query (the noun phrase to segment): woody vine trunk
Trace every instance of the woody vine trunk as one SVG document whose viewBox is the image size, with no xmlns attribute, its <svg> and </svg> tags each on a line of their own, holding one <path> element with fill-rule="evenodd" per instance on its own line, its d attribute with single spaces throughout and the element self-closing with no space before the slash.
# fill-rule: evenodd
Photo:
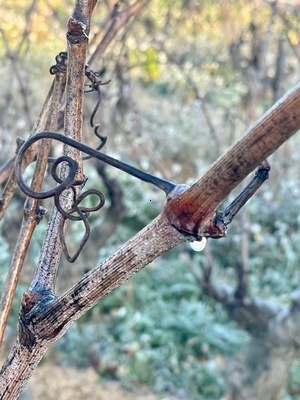
<svg viewBox="0 0 300 400">
<path fill-rule="evenodd" d="M 165 206 L 160 215 L 107 259 L 86 274 L 74 286 L 58 297 L 55 294 L 55 280 L 61 252 L 59 237 L 59 215 L 57 210 L 53 210 L 41 255 L 33 281 L 29 288 L 24 294 L 21 307 L 18 337 L 1 371 L 0 380 L 0 399 L 4 400 L 17 398 L 39 362 L 49 347 L 66 332 L 69 326 L 102 298 L 156 258 L 173 247 L 187 240 L 196 240 L 203 236 L 215 238 L 225 236 L 227 227 L 218 217 L 217 207 L 238 184 L 266 158 L 300 128 L 300 83 L 278 102 L 235 144 L 192 186 L 176 185 L 168 194 Z M 66 97 L 67 97 L 65 135 L 81 141 L 82 124 L 82 104 L 85 57 L 91 14 L 96 1 L 77 1 L 68 25 L 68 62 Z M 64 153 L 76 159 L 79 165 L 78 178 L 83 176 L 80 153 L 66 146 Z M 71 203 L 70 197 L 66 196 L 64 206 L 69 207 Z"/>
</svg>

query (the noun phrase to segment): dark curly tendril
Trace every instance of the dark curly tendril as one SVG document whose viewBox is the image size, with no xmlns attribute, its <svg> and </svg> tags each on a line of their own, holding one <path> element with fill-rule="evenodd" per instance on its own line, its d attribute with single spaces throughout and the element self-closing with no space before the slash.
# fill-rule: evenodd
<svg viewBox="0 0 300 400">
<path fill-rule="evenodd" d="M 68 162 L 69 170 L 67 178 L 63 181 L 55 179 L 59 184 L 55 189 L 43 192 L 35 192 L 26 185 L 22 177 L 21 172 L 22 157 L 28 148 L 37 141 L 45 138 L 48 139 L 54 139 L 79 150 L 84 153 L 131 175 L 143 181 L 151 184 L 162 190 L 167 194 L 175 187 L 175 184 L 171 182 L 148 173 L 105 154 L 82 143 L 58 133 L 46 131 L 36 134 L 28 139 L 22 146 L 19 151 L 16 163 L 16 173 L 20 188 L 29 196 L 42 199 L 54 196 L 57 191 L 61 192 L 72 185 L 81 185 L 85 182 L 81 180 L 74 180 L 78 169 L 78 165 L 76 161 L 67 156 L 64 156 L 57 159 L 52 168 L 52 171 L 56 169 L 58 164 L 64 161 Z"/>
<path fill-rule="evenodd" d="M 55 188 L 45 191 L 37 192 L 33 190 L 25 183 L 21 173 L 22 158 L 26 149 L 34 142 L 30 142 L 28 146 L 21 147 L 16 162 L 16 174 L 18 181 L 18 183 L 23 192 L 29 196 L 38 199 L 45 199 L 50 197 L 54 197 L 55 206 L 62 215 L 60 231 L 60 239 L 63 251 L 68 261 L 72 263 L 77 259 L 82 249 L 88 240 L 90 232 L 90 226 L 87 219 L 91 212 L 100 210 L 103 206 L 105 202 L 104 196 L 99 190 L 91 189 L 84 192 L 79 196 L 77 197 L 76 186 L 84 186 L 87 179 L 81 180 L 74 179 L 78 170 L 78 162 L 67 156 L 60 157 L 53 162 L 51 169 L 51 174 L 53 178 L 58 184 Z M 65 226 L 67 220 L 78 221 L 82 221 L 85 228 L 85 233 L 74 255 L 72 257 L 70 254 L 67 247 L 65 237 Z M 67 189 L 71 190 L 73 196 L 71 209 L 65 211 L 60 202 L 62 193 Z M 80 207 L 80 204 L 87 196 L 92 195 L 98 197 L 98 203 L 93 207 Z M 68 167 L 68 176 L 63 180 L 58 176 L 57 169 L 64 161 Z"/>
<path fill-rule="evenodd" d="M 57 208 L 63 217 L 61 222 L 60 237 L 62 248 L 68 261 L 74 263 L 89 238 L 90 228 L 87 218 L 91 212 L 100 210 L 103 206 L 105 201 L 103 194 L 99 191 L 95 189 L 88 190 L 77 197 L 76 186 L 84 187 L 87 179 L 79 180 L 75 178 L 78 171 L 79 167 L 78 163 L 70 157 L 66 156 L 60 157 L 53 162 L 51 170 L 51 174 L 53 178 L 57 183 L 56 188 L 38 192 L 31 189 L 25 182 L 22 175 L 22 160 L 25 153 L 32 144 L 39 140 L 47 138 L 57 140 L 65 144 L 77 149 L 86 154 L 127 173 L 143 181 L 151 184 L 162 190 L 167 194 L 176 186 L 173 183 L 145 172 L 105 154 L 82 143 L 58 133 L 46 131 L 36 134 L 28 139 L 19 150 L 16 161 L 16 176 L 19 186 L 24 193 L 30 197 L 38 199 L 44 199 L 54 197 L 54 201 Z M 66 220 L 83 221 L 85 228 L 85 233 L 75 254 L 71 256 L 67 248 L 65 237 L 65 226 Z M 73 204 L 70 210 L 65 210 L 60 203 L 60 199 L 63 192 L 68 189 L 73 192 Z M 89 195 L 93 195 L 98 197 L 98 204 L 93 207 L 80 207 L 80 203 Z M 67 171 L 67 175 L 62 181 L 57 172 L 58 166 L 65 162 L 68 166 Z"/>
<path fill-rule="evenodd" d="M 88 240 L 90 233 L 90 225 L 87 219 L 91 212 L 97 211 L 101 209 L 104 205 L 105 201 L 104 196 L 101 192 L 95 189 L 91 189 L 84 192 L 78 197 L 74 186 L 69 187 L 73 193 L 73 204 L 72 208 L 67 211 L 64 210 L 60 203 L 60 197 L 61 193 L 57 193 L 55 196 L 55 204 L 60 213 L 63 215 L 59 232 L 62 249 L 64 253 L 67 260 L 71 263 L 75 261 L 78 257 L 82 249 Z M 74 255 L 72 257 L 70 254 L 67 247 L 65 237 L 66 220 L 78 221 L 82 221 L 85 228 L 85 232 L 83 237 Z M 98 204 L 93 207 L 79 207 L 80 202 L 90 195 L 96 195 L 98 198 Z M 76 213 L 78 215 L 73 215 Z"/>
<path fill-rule="evenodd" d="M 90 120 L 90 124 L 93 129 L 94 127 L 94 132 L 96 136 L 100 139 L 100 143 L 96 149 L 101 150 L 104 146 L 106 144 L 107 138 L 106 136 L 102 136 L 99 132 L 100 124 L 94 124 L 94 119 L 97 112 L 102 102 L 102 95 L 100 87 L 109 84 L 110 80 L 103 82 L 99 80 L 100 74 L 97 72 L 92 71 L 88 65 L 86 65 L 85 70 L 85 76 L 89 79 L 90 83 L 88 86 L 89 90 L 86 90 L 85 93 L 97 92 L 98 97 L 96 105 L 91 115 Z M 84 156 L 83 159 L 85 160 L 91 158 L 91 156 Z"/>
<path fill-rule="evenodd" d="M 76 260 L 89 237 L 90 231 L 90 226 L 88 222 L 88 218 L 91 212 L 98 211 L 103 207 L 105 202 L 104 195 L 99 191 L 95 189 L 88 190 L 79 195 L 76 187 L 85 185 L 87 178 L 80 180 L 76 179 L 79 168 L 78 162 L 67 156 L 62 156 L 56 159 L 50 158 L 47 160 L 53 163 L 51 169 L 51 174 L 54 180 L 58 184 L 55 188 L 44 191 L 37 192 L 30 188 L 25 182 L 22 175 L 22 160 L 27 149 L 34 143 L 39 140 L 47 138 L 57 140 L 77 149 L 86 154 L 82 159 L 87 159 L 93 157 L 101 161 L 127 173 L 141 180 L 152 184 L 162 190 L 167 194 L 176 186 L 173 183 L 149 174 L 100 152 L 108 139 L 99 133 L 99 125 L 94 125 L 94 119 L 102 101 L 102 95 L 100 87 L 109 83 L 111 81 L 103 82 L 99 79 L 100 74 L 91 70 L 88 65 L 85 68 L 85 74 L 90 83 L 86 92 L 92 92 L 96 91 L 98 95 L 97 103 L 91 115 L 90 124 L 94 131 L 95 135 L 100 139 L 100 143 L 96 149 L 90 147 L 73 139 L 58 133 L 46 131 L 38 133 L 31 137 L 20 147 L 16 161 L 16 175 L 19 186 L 24 193 L 30 197 L 38 199 L 43 199 L 54 197 L 54 202 L 56 207 L 62 216 L 60 230 L 60 239 L 63 251 L 68 261 L 73 262 Z M 85 233 L 74 255 L 70 255 L 66 243 L 65 234 L 67 221 L 82 221 L 85 228 Z M 61 52 L 56 57 L 56 64 L 50 68 L 50 74 L 62 73 L 66 73 L 67 69 L 67 52 Z M 61 197 L 65 189 L 72 193 L 72 204 L 71 208 L 67 210 L 62 206 Z M 90 195 L 96 196 L 99 199 L 95 207 L 86 207 L 80 206 L 81 202 Z M 63 162 L 67 165 L 67 176 L 61 179 L 58 173 L 58 168 Z"/>
<path fill-rule="evenodd" d="M 91 115 L 90 120 L 90 124 L 94 131 L 95 135 L 100 139 L 100 144 L 96 148 L 97 150 L 101 150 L 107 142 L 107 137 L 100 134 L 99 132 L 100 124 L 94 125 L 94 119 L 96 114 L 102 102 L 102 95 L 101 91 L 100 86 L 106 85 L 110 83 L 110 80 L 103 82 L 99 79 L 100 73 L 94 71 L 90 69 L 89 65 L 85 65 L 85 75 L 91 83 L 87 85 L 89 89 L 84 93 L 97 92 L 98 97 L 96 105 Z M 59 72 L 66 73 L 67 69 L 67 52 L 60 52 L 55 59 L 57 63 L 50 68 L 50 73 L 53 75 Z M 91 156 L 84 156 L 83 159 L 86 160 L 91 158 Z M 49 158 L 50 163 L 54 161 L 53 158 Z"/>
<path fill-rule="evenodd" d="M 61 72 L 66 73 L 67 67 L 67 52 L 61 52 L 55 57 L 56 63 L 56 64 L 50 67 L 50 74 L 54 75 L 55 74 L 59 72 Z"/>
</svg>

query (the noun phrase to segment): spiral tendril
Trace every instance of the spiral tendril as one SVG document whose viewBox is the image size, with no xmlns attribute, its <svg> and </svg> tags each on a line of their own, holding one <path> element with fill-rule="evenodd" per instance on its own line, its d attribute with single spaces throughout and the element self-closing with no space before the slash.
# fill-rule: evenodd
<svg viewBox="0 0 300 400">
<path fill-rule="evenodd" d="M 85 185 L 87 179 L 79 180 L 75 178 L 79 167 L 77 162 L 68 156 L 64 156 L 60 157 L 54 161 L 51 170 L 51 174 L 54 180 L 58 185 L 54 188 L 43 191 L 35 191 L 28 186 L 25 182 L 22 175 L 22 161 L 25 153 L 32 144 L 39 140 L 47 138 L 57 140 L 75 148 L 95 158 L 146 182 L 150 183 L 168 194 L 176 185 L 163 179 L 154 176 L 116 159 L 73 139 L 54 132 L 44 131 L 31 136 L 22 146 L 19 150 L 16 160 L 16 178 L 20 188 L 27 196 L 38 199 L 44 199 L 54 197 L 54 202 L 57 208 L 62 215 L 62 219 L 60 233 L 60 238 L 64 254 L 69 262 L 74 262 L 78 257 L 89 237 L 90 227 L 87 219 L 91 212 L 98 211 L 103 207 L 105 200 L 104 195 L 99 191 L 95 189 L 87 190 L 77 197 L 76 187 Z M 71 256 L 66 245 L 65 234 L 65 225 L 67 220 L 74 221 L 82 221 L 85 227 L 85 233 L 74 255 Z M 65 210 L 60 201 L 62 193 L 66 190 L 70 190 L 73 192 L 72 197 L 72 205 L 69 210 Z M 89 195 L 94 195 L 98 197 L 98 203 L 92 207 L 80 207 L 80 203 Z M 67 163 L 67 175 L 63 180 L 57 172 L 58 167 L 64 162 Z"/>
<path fill-rule="evenodd" d="M 68 156 L 62 156 L 56 159 L 48 158 L 48 161 L 53 163 L 51 169 L 51 173 L 52 177 L 57 184 L 56 187 L 48 190 L 35 191 L 29 186 L 25 182 L 22 175 L 22 167 L 24 154 L 35 142 L 46 138 L 56 140 L 75 148 L 86 154 L 82 159 L 87 159 L 93 157 L 99 160 L 142 180 L 152 184 L 162 190 L 167 194 L 175 187 L 175 184 L 147 173 L 100 152 L 107 140 L 107 136 L 102 136 L 99 131 L 100 125 L 94 123 L 94 119 L 102 101 L 102 95 L 100 87 L 109 83 L 111 81 L 103 82 L 99 79 L 100 74 L 91 70 L 87 64 L 85 71 L 85 75 L 90 80 L 89 89 L 85 92 L 90 92 L 97 91 L 98 99 L 90 118 L 90 124 L 94 131 L 95 135 L 100 139 L 100 144 L 94 149 L 82 143 L 58 133 L 46 131 L 35 134 L 22 144 L 18 151 L 15 170 L 17 182 L 22 191 L 28 196 L 40 200 L 53 197 L 55 205 L 62 217 L 59 234 L 62 248 L 67 260 L 72 263 L 77 259 L 82 249 L 88 240 L 90 232 L 90 226 L 88 220 L 90 213 L 100 210 L 104 206 L 105 200 L 103 193 L 96 189 L 87 190 L 79 195 L 77 190 L 78 186 L 84 187 L 87 178 L 79 180 L 76 177 L 79 170 L 79 164 L 75 160 Z M 70 255 L 65 237 L 67 221 L 82 221 L 85 228 L 85 232 L 74 254 Z M 55 59 L 57 63 L 50 68 L 50 74 L 62 73 L 66 73 L 67 69 L 67 52 L 60 52 Z M 97 205 L 89 207 L 79 206 L 82 201 L 92 195 L 97 196 Z M 72 201 L 71 207 L 67 209 L 63 206 L 62 193 L 68 190 Z M 64 162 L 67 166 L 64 178 L 59 175 L 58 170 Z"/>
</svg>

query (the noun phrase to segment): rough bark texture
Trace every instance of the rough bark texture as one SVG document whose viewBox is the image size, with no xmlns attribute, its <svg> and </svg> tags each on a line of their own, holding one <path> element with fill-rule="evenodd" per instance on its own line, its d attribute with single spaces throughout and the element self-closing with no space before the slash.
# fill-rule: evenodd
<svg viewBox="0 0 300 400">
<path fill-rule="evenodd" d="M 24 208 L 23 221 L 20 230 L 18 238 L 9 268 L 7 278 L 2 293 L 0 305 L 0 348 L 2 343 L 5 328 L 10 311 L 14 295 L 18 282 L 21 271 L 31 238 L 35 228 L 42 217 L 42 211 L 36 199 L 28 198 Z M 38 129 L 55 129 L 63 92 L 65 85 L 65 76 L 58 73 L 52 86 L 51 96 L 49 95 L 41 113 Z M 38 155 L 35 171 L 31 186 L 35 190 L 40 190 L 42 186 L 44 174 L 47 166 L 47 161 L 50 151 L 50 140 L 43 142 Z"/>
<path fill-rule="evenodd" d="M 212 222 L 215 210 L 223 199 L 252 171 L 266 158 L 299 129 L 300 123 L 300 115 L 299 111 L 300 103 L 300 84 L 298 84 L 272 107 L 266 114 L 251 127 L 239 141 L 235 143 L 225 155 L 221 156 L 203 177 L 181 196 L 177 196 L 175 200 L 170 199 L 169 203 L 165 211 L 174 225 L 183 232 L 193 235 L 206 236 L 210 236 L 212 232 Z"/>
<path fill-rule="evenodd" d="M 0 386 L 1 400 L 17 398 L 19 394 L 47 349 L 53 342 L 63 335 L 73 321 L 77 319 L 96 303 L 100 299 L 109 293 L 115 288 L 158 256 L 184 240 L 181 234 L 169 224 L 167 220 L 160 217 L 151 223 L 123 246 L 114 254 L 96 268 L 84 276 L 82 280 L 57 299 L 53 298 L 49 292 L 41 293 L 29 291 L 24 294 L 21 312 L 21 320 L 19 337 L 2 369 L 0 376 Z"/>
</svg>

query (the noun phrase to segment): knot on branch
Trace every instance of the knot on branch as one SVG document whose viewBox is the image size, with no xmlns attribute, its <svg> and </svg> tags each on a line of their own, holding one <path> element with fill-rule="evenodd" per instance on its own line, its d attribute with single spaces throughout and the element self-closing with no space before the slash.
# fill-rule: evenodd
<svg viewBox="0 0 300 400">
<path fill-rule="evenodd" d="M 190 186 L 183 184 L 181 185 L 176 185 L 167 197 L 167 203 L 164 212 L 167 216 L 171 224 L 181 233 L 186 236 L 190 236 L 194 239 L 199 240 L 203 237 L 207 237 L 218 238 L 226 236 L 227 229 L 220 214 L 214 211 L 212 214 L 211 210 L 208 214 L 204 209 L 202 211 L 200 206 L 198 211 L 196 212 L 191 211 L 190 204 L 191 202 L 189 194 Z"/>
<path fill-rule="evenodd" d="M 42 315 L 46 308 L 54 301 L 55 297 L 52 292 L 48 290 L 34 291 L 29 290 L 24 292 L 21 305 L 19 320 L 19 339 L 21 344 L 26 347 L 30 349 L 35 345 L 38 336 L 34 329 L 34 318 L 38 315 Z"/>
<path fill-rule="evenodd" d="M 178 185 L 169 192 L 167 199 L 167 203 L 164 212 L 167 216 L 171 224 L 180 232 L 185 235 L 190 236 L 198 240 L 202 237 L 221 238 L 226 236 L 227 231 L 227 227 L 232 221 L 234 217 L 245 204 L 254 194 L 266 179 L 268 179 L 270 167 L 269 163 L 265 160 L 261 164 L 256 172 L 254 177 L 250 182 L 229 206 L 222 212 L 214 208 L 214 203 L 217 207 L 217 201 L 212 202 L 208 201 L 212 196 L 212 192 L 205 193 L 205 186 L 204 191 L 200 191 L 198 187 L 200 181 L 190 187 L 186 185 Z M 220 193 L 219 202 L 223 201 L 222 193 Z"/>
<path fill-rule="evenodd" d="M 86 29 L 87 31 L 87 25 L 73 17 L 70 17 L 68 22 L 68 26 L 67 39 L 71 44 L 77 44 L 87 40 L 89 38 Z"/>
</svg>

